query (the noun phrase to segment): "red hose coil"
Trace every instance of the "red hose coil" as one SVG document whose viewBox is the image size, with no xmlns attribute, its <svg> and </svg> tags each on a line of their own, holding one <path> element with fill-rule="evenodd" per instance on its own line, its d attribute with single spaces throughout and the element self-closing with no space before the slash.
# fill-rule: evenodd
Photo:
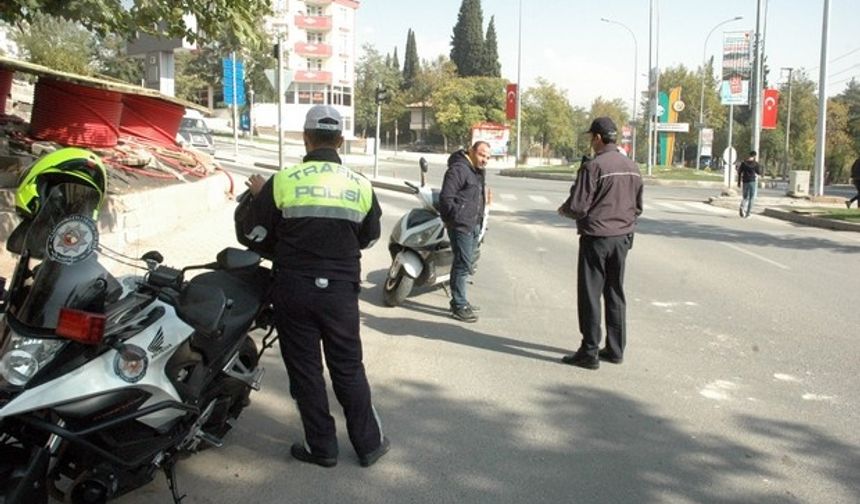
<svg viewBox="0 0 860 504">
<path fill-rule="evenodd" d="M 179 151 L 176 141 L 176 136 L 185 111 L 184 107 L 165 101 L 156 98 L 127 94 L 122 97 L 123 105 L 122 113 L 119 125 L 121 134 L 147 140 L 163 147 Z"/>
<path fill-rule="evenodd" d="M 43 77 L 35 85 L 34 104 L 30 128 L 30 136 L 41 140 L 54 141 L 61 144 L 88 147 L 112 147 L 117 145 L 120 119 L 122 112 L 122 93 L 86 87 Z"/>
</svg>

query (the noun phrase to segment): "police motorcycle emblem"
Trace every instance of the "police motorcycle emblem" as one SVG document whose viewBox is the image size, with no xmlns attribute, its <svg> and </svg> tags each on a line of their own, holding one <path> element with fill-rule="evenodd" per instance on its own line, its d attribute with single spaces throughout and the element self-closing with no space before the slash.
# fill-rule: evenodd
<svg viewBox="0 0 860 504">
<path fill-rule="evenodd" d="M 87 259 L 98 246 L 98 231 L 95 221 L 83 215 L 74 215 L 64 219 L 55 225 L 48 238 L 47 253 L 49 259 L 64 264 L 73 264 Z"/>
</svg>

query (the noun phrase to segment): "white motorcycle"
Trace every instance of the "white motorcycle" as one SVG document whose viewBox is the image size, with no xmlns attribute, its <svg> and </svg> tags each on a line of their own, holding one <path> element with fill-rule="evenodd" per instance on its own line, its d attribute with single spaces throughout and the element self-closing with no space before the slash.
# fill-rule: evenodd
<svg viewBox="0 0 860 504">
<path fill-rule="evenodd" d="M 262 350 L 270 347 L 274 340 L 267 294 L 270 273 L 259 265 L 260 255 L 240 249 L 224 249 L 213 263 L 176 269 L 161 265 L 161 253 L 149 252 L 140 259 L 146 274 L 115 278 L 98 261 L 103 257 L 129 262 L 129 258 L 99 246 L 96 223 L 84 215 L 57 215 L 32 223 L 8 290 L 4 292 L 0 320 L 0 504 L 44 504 L 51 498 L 70 503 L 104 503 L 150 482 L 158 470 L 165 471 L 175 503 L 181 500 L 175 484 L 175 464 L 182 455 L 222 444 L 222 439 L 248 403 L 251 389 L 258 390 L 264 371 L 258 364 L 261 353 L 248 333 L 257 328 L 267 329 Z M 184 273 L 193 269 L 210 269 L 186 281 Z M 47 232 L 38 232 L 37 226 L 48 223 Z"/>
<path fill-rule="evenodd" d="M 409 295 L 415 286 L 427 286 L 444 285 L 449 281 L 453 254 L 447 232 L 439 212 L 439 190 L 426 186 L 425 175 L 428 170 L 427 161 L 422 157 L 419 161 L 421 172 L 420 187 L 405 181 L 421 203 L 421 207 L 412 209 L 399 219 L 392 231 L 389 242 L 389 250 L 392 260 L 383 289 L 383 297 L 385 304 L 392 307 L 400 305 Z M 488 223 L 489 205 L 485 205 L 483 219 L 472 266 L 473 272 L 480 255 L 480 246 L 483 242 Z"/>
</svg>

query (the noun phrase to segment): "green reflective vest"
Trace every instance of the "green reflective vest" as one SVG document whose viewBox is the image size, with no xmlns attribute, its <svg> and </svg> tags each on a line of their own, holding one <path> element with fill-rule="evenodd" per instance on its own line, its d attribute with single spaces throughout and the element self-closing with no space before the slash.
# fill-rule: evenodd
<svg viewBox="0 0 860 504">
<path fill-rule="evenodd" d="M 282 170 L 275 175 L 273 186 L 275 203 L 285 219 L 294 218 L 319 217 L 342 219 L 357 223 L 361 223 L 372 208 L 372 186 L 368 179 L 337 163 L 322 161 L 311 161 Z"/>
</svg>

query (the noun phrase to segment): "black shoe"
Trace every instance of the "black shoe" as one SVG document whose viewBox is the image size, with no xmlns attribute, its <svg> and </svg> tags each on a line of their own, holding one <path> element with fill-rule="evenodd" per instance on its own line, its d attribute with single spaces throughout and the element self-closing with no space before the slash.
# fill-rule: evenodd
<svg viewBox="0 0 860 504">
<path fill-rule="evenodd" d="M 466 322 L 471 323 L 477 322 L 478 318 L 474 313 L 471 307 L 467 306 L 452 309 L 452 314 L 453 318 Z"/>
<path fill-rule="evenodd" d="M 294 443 L 291 447 L 290 454 L 296 459 L 302 462 L 315 464 L 324 467 L 329 468 L 334 467 L 337 463 L 337 457 L 327 457 L 317 456 L 310 453 L 304 445 L 300 443 Z"/>
<path fill-rule="evenodd" d="M 564 356 L 561 360 L 562 363 L 579 367 L 592 370 L 598 369 L 600 365 L 598 358 L 590 356 L 587 354 L 578 352 L 576 353 Z"/>
<path fill-rule="evenodd" d="M 467 305 L 472 311 L 476 313 L 481 311 L 481 307 L 479 305 L 471 304 L 473 303 L 468 303 L 468 305 Z"/>
<path fill-rule="evenodd" d="M 379 447 L 375 450 L 365 455 L 359 457 L 359 462 L 362 467 L 368 467 L 372 465 L 380 459 L 384 455 L 390 450 L 390 443 L 387 437 L 383 437 L 382 442 Z"/>
<path fill-rule="evenodd" d="M 745 217 L 745 214 L 743 208 L 740 208 L 739 211 L 739 215 L 741 218 Z"/>
<path fill-rule="evenodd" d="M 623 360 L 623 357 L 618 357 L 613 354 L 607 349 L 603 349 L 598 352 L 598 357 L 600 360 L 608 362 L 614 364 L 622 364 Z"/>
</svg>

